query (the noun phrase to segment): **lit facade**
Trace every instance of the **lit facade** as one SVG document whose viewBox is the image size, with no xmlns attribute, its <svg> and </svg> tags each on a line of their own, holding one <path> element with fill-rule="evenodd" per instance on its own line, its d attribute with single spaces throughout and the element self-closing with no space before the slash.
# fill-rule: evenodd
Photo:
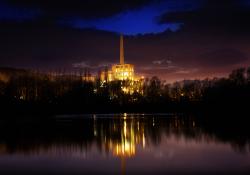
<svg viewBox="0 0 250 175">
<path fill-rule="evenodd" d="M 130 64 L 116 64 L 118 65 L 113 65 L 112 68 L 112 72 L 114 80 L 129 80 L 133 81 L 134 79 L 134 65 Z"/>
<path fill-rule="evenodd" d="M 120 41 L 120 64 L 113 65 L 112 68 L 113 79 L 116 80 L 121 80 L 121 81 L 125 80 L 129 80 L 133 81 L 134 79 L 134 65 L 130 64 L 125 64 L 124 59 L 124 48 L 123 37 L 121 34 Z"/>
<path fill-rule="evenodd" d="M 106 70 L 101 72 L 100 75 L 100 80 L 103 82 L 109 82 L 118 80 L 119 81 L 126 81 L 126 83 L 123 82 L 121 87 L 123 91 L 123 92 L 131 94 L 135 93 L 133 92 L 143 93 L 142 88 L 142 86 L 144 78 L 142 77 L 136 77 L 135 74 L 135 68 L 133 64 L 126 64 L 124 60 L 124 50 L 123 37 L 121 34 L 120 39 L 120 62 L 119 64 L 115 64 L 108 70 L 107 68 Z"/>
<path fill-rule="evenodd" d="M 96 77 L 94 76 L 88 75 L 86 76 L 82 76 L 82 81 L 90 82 L 94 82 Z"/>
<path fill-rule="evenodd" d="M 124 51 L 123 36 L 121 36 L 120 39 L 120 63 L 112 66 L 111 70 L 102 71 L 100 75 L 100 79 L 103 81 L 108 81 L 108 82 L 116 80 L 121 80 L 119 81 L 127 80 L 134 81 L 135 79 L 134 69 L 134 65 L 132 64 L 125 64 L 124 59 Z"/>
</svg>

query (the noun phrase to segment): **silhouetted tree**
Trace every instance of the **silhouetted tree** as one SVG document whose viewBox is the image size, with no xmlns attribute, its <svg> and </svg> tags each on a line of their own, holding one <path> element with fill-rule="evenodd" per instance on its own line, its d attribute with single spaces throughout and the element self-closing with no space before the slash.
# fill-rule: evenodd
<svg viewBox="0 0 250 175">
<path fill-rule="evenodd" d="M 168 84 L 164 84 L 166 85 L 163 85 L 162 93 L 163 99 L 164 97 L 166 101 L 169 101 L 171 97 L 170 98 L 171 88 L 170 86 L 172 85 Z"/>
<path fill-rule="evenodd" d="M 243 85 L 245 82 L 245 73 L 246 69 L 244 68 L 238 68 L 240 69 L 233 70 L 231 74 L 229 75 L 229 79 L 234 83 L 237 85 Z"/>
<path fill-rule="evenodd" d="M 157 102 L 159 99 L 161 95 L 161 82 L 159 78 L 155 76 L 151 78 L 149 84 L 146 88 L 145 93 L 146 96 L 150 102 Z"/>
<path fill-rule="evenodd" d="M 247 80 L 249 84 L 250 82 L 250 67 L 248 67 L 247 72 Z"/>
<path fill-rule="evenodd" d="M 171 94 L 171 98 L 175 100 L 180 100 L 181 92 L 181 86 L 179 82 L 175 82 L 175 84 L 174 82 L 171 89 L 171 93 L 169 94 Z"/>
</svg>

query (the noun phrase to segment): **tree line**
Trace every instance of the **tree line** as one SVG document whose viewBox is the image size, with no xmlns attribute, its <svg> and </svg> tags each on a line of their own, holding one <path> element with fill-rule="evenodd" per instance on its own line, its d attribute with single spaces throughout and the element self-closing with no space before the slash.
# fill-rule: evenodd
<svg viewBox="0 0 250 175">
<path fill-rule="evenodd" d="M 26 113 L 33 112 L 38 113 L 47 111 L 53 113 L 69 113 L 92 112 L 162 112 L 198 109 L 206 107 L 209 108 L 220 108 L 224 106 L 242 107 L 247 105 L 250 94 L 250 67 L 248 68 L 241 68 L 234 70 L 225 78 L 218 78 L 199 80 L 185 80 L 169 84 L 155 76 L 151 78 L 146 78 L 143 82 L 135 83 L 128 81 L 121 81 L 103 82 L 98 78 L 93 81 L 86 80 L 82 75 L 52 74 L 42 73 L 31 71 L 24 71 L 9 75 L 7 79 L 3 74 L 0 73 L 0 104 L 6 112 L 15 111 Z M 135 89 L 132 93 L 128 93 L 123 90 L 124 87 L 131 87 Z"/>
</svg>

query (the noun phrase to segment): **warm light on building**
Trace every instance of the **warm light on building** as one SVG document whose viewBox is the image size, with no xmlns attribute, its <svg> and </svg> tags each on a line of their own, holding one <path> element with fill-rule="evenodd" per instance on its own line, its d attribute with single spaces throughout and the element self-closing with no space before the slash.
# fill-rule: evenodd
<svg viewBox="0 0 250 175">
<path fill-rule="evenodd" d="M 123 37 L 121 34 L 120 39 L 120 63 L 112 66 L 111 70 L 102 71 L 100 77 L 101 80 L 104 81 L 108 81 L 108 82 L 116 80 L 121 80 L 119 81 L 128 80 L 132 81 L 136 80 L 134 72 L 134 65 L 130 64 L 125 64 L 124 57 L 124 48 Z"/>
<path fill-rule="evenodd" d="M 118 64 L 114 64 L 111 68 L 111 70 L 106 70 L 101 72 L 100 76 L 100 80 L 103 82 L 109 82 L 117 80 L 122 81 L 127 81 L 131 82 L 127 84 L 126 87 L 122 87 L 123 92 L 132 94 L 134 92 L 141 92 L 140 88 L 139 88 L 144 79 L 144 77 L 139 77 L 135 76 L 134 65 L 132 64 L 126 64 L 124 60 L 124 48 L 123 37 L 121 34 L 120 39 L 120 63 Z"/>
<path fill-rule="evenodd" d="M 134 79 L 134 65 L 130 64 L 116 64 L 118 65 L 113 65 L 112 68 L 112 72 L 114 80 L 121 80 L 121 81 L 125 80 L 129 80 L 133 81 Z"/>
<path fill-rule="evenodd" d="M 88 75 L 86 76 L 82 76 L 82 81 L 93 82 L 94 82 L 96 77 L 94 76 Z"/>
</svg>

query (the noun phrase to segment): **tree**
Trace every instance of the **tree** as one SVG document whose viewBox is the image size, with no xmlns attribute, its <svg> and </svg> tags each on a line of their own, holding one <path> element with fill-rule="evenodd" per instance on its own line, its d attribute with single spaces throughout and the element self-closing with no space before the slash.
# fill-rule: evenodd
<svg viewBox="0 0 250 175">
<path fill-rule="evenodd" d="M 247 82 L 250 83 L 250 67 L 248 67 L 247 72 Z"/>
<path fill-rule="evenodd" d="M 229 75 L 229 79 L 234 83 L 237 85 L 242 85 L 244 84 L 246 80 L 245 77 L 245 73 L 246 69 L 244 68 L 238 68 L 240 69 L 233 70 L 231 74 Z"/>
<path fill-rule="evenodd" d="M 161 95 L 161 82 L 159 78 L 155 76 L 151 78 L 149 84 L 146 88 L 145 93 L 146 97 L 150 100 L 148 101 L 155 102 L 158 100 L 159 100 L 159 98 Z"/>
<path fill-rule="evenodd" d="M 163 86 L 162 93 L 163 97 L 167 100 L 171 99 L 170 98 L 170 91 L 171 89 L 170 84 L 166 84 Z"/>
<path fill-rule="evenodd" d="M 171 93 L 171 98 L 177 100 L 179 100 L 181 95 L 181 84 L 179 82 L 175 82 L 172 86 Z"/>
</svg>

